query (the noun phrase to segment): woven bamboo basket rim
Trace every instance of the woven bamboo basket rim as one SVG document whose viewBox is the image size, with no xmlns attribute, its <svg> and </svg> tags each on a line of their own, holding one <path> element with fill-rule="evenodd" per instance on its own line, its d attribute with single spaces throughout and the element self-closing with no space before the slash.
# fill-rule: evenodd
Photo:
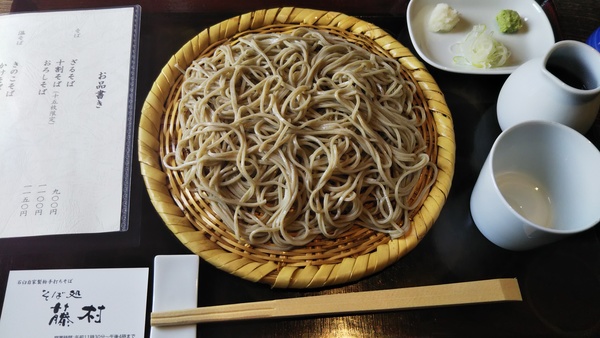
<svg viewBox="0 0 600 338">
<path fill-rule="evenodd" d="M 291 7 L 284 7 L 256 11 L 237 16 L 205 29 L 181 48 L 164 67 L 154 83 L 143 105 L 139 128 L 138 149 L 142 175 L 152 203 L 166 225 L 188 249 L 219 269 L 250 281 L 265 283 L 278 288 L 314 288 L 351 282 L 373 274 L 392 264 L 408 253 L 422 240 L 436 220 L 448 196 L 454 171 L 455 141 L 452 118 L 440 88 L 422 63 L 404 46 L 383 30 L 372 24 L 342 13 Z M 399 60 L 403 67 L 403 78 L 418 85 L 414 101 L 426 109 L 427 119 L 420 129 L 428 145 L 428 153 L 438 169 L 435 181 L 424 201 L 412 212 L 410 230 L 403 236 L 394 240 L 385 234 L 356 226 L 336 240 L 317 238 L 306 246 L 286 251 L 280 251 L 256 248 L 239 241 L 214 214 L 206 202 L 197 194 L 180 188 L 181 178 L 162 167 L 162 157 L 177 136 L 173 121 L 178 102 L 183 75 L 180 70 L 186 68 L 196 59 L 213 51 L 216 46 L 233 41 L 241 35 L 259 32 L 284 32 L 300 26 L 313 27 L 340 36 L 373 52 Z M 415 190 L 423 189 L 432 174 L 431 170 L 424 170 Z"/>
</svg>

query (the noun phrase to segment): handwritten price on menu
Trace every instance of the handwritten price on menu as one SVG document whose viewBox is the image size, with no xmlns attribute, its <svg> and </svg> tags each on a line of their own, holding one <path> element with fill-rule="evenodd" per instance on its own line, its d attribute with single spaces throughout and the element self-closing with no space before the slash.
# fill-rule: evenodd
<svg viewBox="0 0 600 338">
<path fill-rule="evenodd" d="M 47 216 L 57 215 L 59 211 L 61 193 L 59 189 L 51 188 L 46 184 L 39 184 L 37 185 L 27 185 L 23 187 L 22 196 L 20 200 L 20 209 L 19 216 L 21 217 L 40 216 L 49 215 Z"/>
</svg>

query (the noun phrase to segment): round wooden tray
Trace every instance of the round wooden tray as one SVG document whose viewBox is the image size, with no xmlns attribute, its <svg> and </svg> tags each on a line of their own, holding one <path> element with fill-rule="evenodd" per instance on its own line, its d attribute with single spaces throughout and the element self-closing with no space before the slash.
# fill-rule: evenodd
<svg viewBox="0 0 600 338">
<path fill-rule="evenodd" d="M 139 157 L 142 173 L 151 201 L 167 226 L 186 247 L 216 267 L 247 280 L 265 283 L 277 288 L 312 288 L 351 282 L 373 274 L 395 262 L 415 247 L 426 234 L 437 218 L 448 196 L 454 171 L 455 147 L 452 118 L 440 89 L 425 67 L 411 52 L 383 30 L 370 23 L 341 13 L 299 8 L 287 7 L 256 11 L 229 19 L 204 30 L 180 49 L 170 60 L 156 80 L 143 106 L 139 129 Z M 418 84 L 414 103 L 423 106 L 427 112 L 427 119 L 421 129 L 428 145 L 428 154 L 438 168 L 436 180 L 427 197 L 411 215 L 410 230 L 402 237 L 393 240 L 387 235 L 356 226 L 336 240 L 317 238 L 306 246 L 283 252 L 253 247 L 239 241 L 213 213 L 206 202 L 180 187 L 177 176 L 162 166 L 162 157 L 177 136 L 172 121 L 176 113 L 183 76 L 180 70 L 185 69 L 196 59 L 213 51 L 215 46 L 232 41 L 240 35 L 257 32 L 283 32 L 300 26 L 305 26 L 329 31 L 378 54 L 396 58 L 403 66 L 405 80 Z M 419 192 L 433 173 L 429 168 L 423 172 L 414 194 Z"/>
</svg>

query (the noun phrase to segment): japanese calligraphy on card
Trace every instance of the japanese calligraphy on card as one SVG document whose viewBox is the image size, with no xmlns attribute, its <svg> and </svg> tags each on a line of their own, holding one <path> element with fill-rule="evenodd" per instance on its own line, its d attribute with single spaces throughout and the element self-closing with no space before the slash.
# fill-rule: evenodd
<svg viewBox="0 0 600 338">
<path fill-rule="evenodd" d="M 50 338 L 59 337 L 144 337 L 148 278 L 148 268 L 132 268 L 125 269 L 42 270 L 11 271 L 8 279 L 6 295 L 0 319 L 0 337 L 46 337 Z"/>
<path fill-rule="evenodd" d="M 139 6 L 90 10 L 0 15 L 0 130 L 0 174 L 3 178 L 3 187 L 0 191 L 0 238 L 80 233 L 114 232 L 127 230 L 127 216 L 135 101 L 135 84 Z"/>
</svg>

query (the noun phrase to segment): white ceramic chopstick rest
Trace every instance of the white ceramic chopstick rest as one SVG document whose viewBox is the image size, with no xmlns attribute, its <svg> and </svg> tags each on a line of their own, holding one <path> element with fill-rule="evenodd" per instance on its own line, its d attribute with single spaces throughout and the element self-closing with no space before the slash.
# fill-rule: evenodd
<svg viewBox="0 0 600 338">
<path fill-rule="evenodd" d="M 152 312 L 168 311 L 186 308 L 193 308 L 197 307 L 198 285 L 199 257 L 196 255 L 159 255 L 155 257 L 154 268 Z M 150 338 L 196 338 L 197 325 L 193 324 L 191 325 L 169 327 L 151 327 Z"/>
</svg>

